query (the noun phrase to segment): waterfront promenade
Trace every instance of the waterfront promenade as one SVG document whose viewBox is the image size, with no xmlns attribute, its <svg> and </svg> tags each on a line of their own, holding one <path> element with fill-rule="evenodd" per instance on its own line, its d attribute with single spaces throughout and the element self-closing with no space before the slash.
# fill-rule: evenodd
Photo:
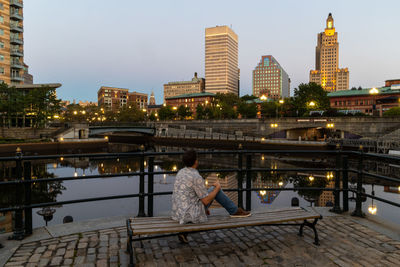
<svg viewBox="0 0 400 267">
<path fill-rule="evenodd" d="M 361 219 L 346 215 L 338 215 L 328 212 L 327 208 L 314 208 L 323 215 L 324 219 L 319 222 L 317 227 L 320 234 L 321 245 L 316 247 L 313 243 L 313 236 L 310 229 L 305 229 L 305 237 L 297 237 L 298 227 L 267 226 L 242 228 L 227 230 L 220 230 L 189 235 L 189 245 L 181 244 L 176 237 L 148 240 L 134 243 L 137 248 L 139 266 L 301 266 L 396 266 L 400 260 L 400 226 L 375 222 L 374 218 Z M 35 230 L 33 235 L 21 242 L 17 241 L 5 241 L 6 234 L 0 235 L 0 242 L 7 247 L 0 249 L 0 266 L 64 266 L 128 266 L 128 256 L 125 251 L 127 235 L 123 217 L 95 220 L 40 228 Z"/>
</svg>

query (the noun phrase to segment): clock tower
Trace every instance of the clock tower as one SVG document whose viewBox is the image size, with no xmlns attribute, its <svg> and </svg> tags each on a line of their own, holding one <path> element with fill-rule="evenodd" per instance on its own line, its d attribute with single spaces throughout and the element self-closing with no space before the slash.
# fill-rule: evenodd
<svg viewBox="0 0 400 267">
<path fill-rule="evenodd" d="M 334 20 L 331 13 L 329 13 L 326 23 L 325 31 L 318 34 L 318 39 L 316 49 L 316 65 L 315 70 L 310 70 L 310 82 L 314 82 L 322 86 L 325 90 L 330 92 L 340 90 L 346 90 L 349 86 L 349 73 L 347 68 L 340 69 L 338 68 L 339 58 L 339 51 L 338 34 L 335 29 L 334 24 Z"/>
</svg>

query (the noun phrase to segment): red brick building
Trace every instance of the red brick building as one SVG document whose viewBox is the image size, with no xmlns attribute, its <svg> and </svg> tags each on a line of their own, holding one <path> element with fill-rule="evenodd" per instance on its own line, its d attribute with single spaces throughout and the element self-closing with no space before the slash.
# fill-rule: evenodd
<svg viewBox="0 0 400 267">
<path fill-rule="evenodd" d="M 387 110 L 393 107 L 400 107 L 400 85 L 392 85 L 389 87 L 385 87 L 377 88 L 377 93 L 372 94 L 371 89 L 373 88 L 360 89 L 362 90 L 357 89 L 338 91 L 329 93 L 328 96 L 330 99 L 330 107 L 341 110 L 357 110 L 363 113 L 367 114 L 372 115 L 375 104 L 375 110 L 379 111 L 380 116 Z"/>
<path fill-rule="evenodd" d="M 103 106 L 113 111 L 117 111 L 124 106 L 131 106 L 135 105 L 139 109 L 147 109 L 147 103 L 148 95 L 143 93 L 133 92 L 129 92 L 129 89 L 102 86 L 98 92 L 98 106 L 101 107 Z"/>
<path fill-rule="evenodd" d="M 385 87 L 389 87 L 393 85 L 400 85 L 400 79 L 394 79 L 390 80 L 386 80 L 385 83 Z"/>
<path fill-rule="evenodd" d="M 201 104 L 206 105 L 210 103 L 214 99 L 215 95 L 215 94 L 211 93 L 203 92 L 201 93 L 185 94 L 167 98 L 165 100 L 166 105 L 172 106 L 173 108 L 177 108 L 182 105 L 186 107 L 189 107 L 194 116 L 196 112 L 197 105 Z"/>
</svg>

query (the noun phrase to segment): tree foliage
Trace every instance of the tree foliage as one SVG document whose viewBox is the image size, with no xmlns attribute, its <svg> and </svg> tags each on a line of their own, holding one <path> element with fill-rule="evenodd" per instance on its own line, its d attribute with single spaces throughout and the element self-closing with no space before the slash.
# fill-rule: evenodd
<svg viewBox="0 0 400 267">
<path fill-rule="evenodd" d="M 0 112 L 3 118 L 7 121 L 7 125 L 10 126 L 14 123 L 17 127 L 17 118 L 25 119 L 29 115 L 32 122 L 32 126 L 36 128 L 43 128 L 49 120 L 53 119 L 54 115 L 58 115 L 61 110 L 60 100 L 56 96 L 56 88 L 44 87 L 26 90 L 22 89 L 17 89 L 14 87 L 10 87 L 4 83 L 0 83 Z"/>
<path fill-rule="evenodd" d="M 394 116 L 400 116 L 400 107 L 395 107 L 391 108 L 383 113 L 383 116 L 387 117 Z"/>
<path fill-rule="evenodd" d="M 294 92 L 293 103 L 295 107 L 298 111 L 298 114 L 301 115 L 305 114 L 308 110 L 327 110 L 330 106 L 329 97 L 328 99 L 327 93 L 321 86 L 314 83 L 310 83 L 306 84 L 302 83 L 296 88 Z M 308 105 L 312 102 L 316 105 L 314 106 Z"/>
<path fill-rule="evenodd" d="M 175 118 L 176 112 L 171 108 L 173 107 L 167 105 L 167 106 L 162 106 L 158 112 L 158 113 L 160 120 L 171 120 Z"/>
</svg>

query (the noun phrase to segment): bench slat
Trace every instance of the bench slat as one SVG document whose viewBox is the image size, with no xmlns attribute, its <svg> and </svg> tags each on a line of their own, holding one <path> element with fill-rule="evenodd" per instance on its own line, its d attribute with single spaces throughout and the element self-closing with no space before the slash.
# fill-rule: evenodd
<svg viewBox="0 0 400 267">
<path fill-rule="evenodd" d="M 156 220 L 152 218 L 147 218 L 147 220 L 141 220 L 138 223 L 136 219 L 131 219 L 132 224 L 135 228 L 142 227 L 150 227 L 150 225 L 157 224 L 176 224 L 177 222 L 173 220 L 169 217 L 164 217 L 166 218 Z M 253 218 L 257 218 L 261 217 L 263 218 L 267 217 L 269 218 L 282 216 L 280 217 L 286 217 L 290 215 L 312 215 L 312 213 L 308 213 L 303 211 L 304 210 L 289 210 L 291 211 L 286 211 L 288 212 L 284 214 L 276 213 L 253 213 L 251 217 Z M 230 220 L 243 220 L 243 218 L 233 218 L 226 215 L 221 216 L 221 215 L 217 216 L 212 216 L 208 217 L 208 223 L 215 223 L 222 220 L 224 221 L 229 219 Z M 314 214 L 317 215 L 319 214 Z"/>
<path fill-rule="evenodd" d="M 233 218 L 229 217 L 217 218 L 209 218 L 209 220 L 200 225 L 221 224 L 228 223 L 243 222 L 243 220 L 249 221 L 258 220 L 266 221 L 273 220 L 285 220 L 285 218 L 290 218 L 294 217 L 307 218 L 314 216 L 310 214 L 298 213 L 291 213 L 284 216 L 280 215 L 274 215 L 270 214 L 267 216 L 253 215 L 249 217 L 245 218 Z M 178 222 L 171 219 L 167 221 L 161 221 L 149 222 L 146 224 L 139 224 L 133 223 L 132 228 L 136 231 L 140 229 L 145 229 L 162 227 L 163 228 L 170 227 L 174 227 L 180 225 Z M 318 217 L 320 215 L 314 215 Z"/>
<path fill-rule="evenodd" d="M 300 209 L 301 213 L 298 210 L 289 214 L 271 214 L 271 212 L 257 213 L 249 217 L 243 218 L 233 218 L 225 216 L 222 218 L 213 218 L 204 223 L 196 224 L 185 224 L 181 225 L 177 222 L 167 217 L 166 217 L 161 220 L 151 220 L 154 218 L 146 218 L 149 219 L 146 225 L 141 224 L 136 226 L 134 218 L 132 221 L 132 230 L 134 235 L 155 234 L 196 231 L 221 229 L 260 225 L 265 224 L 283 223 L 286 222 L 300 221 L 308 219 L 315 219 L 320 217 L 320 215 L 314 212 L 305 211 Z M 167 222 L 164 220 L 168 218 Z"/>
</svg>

